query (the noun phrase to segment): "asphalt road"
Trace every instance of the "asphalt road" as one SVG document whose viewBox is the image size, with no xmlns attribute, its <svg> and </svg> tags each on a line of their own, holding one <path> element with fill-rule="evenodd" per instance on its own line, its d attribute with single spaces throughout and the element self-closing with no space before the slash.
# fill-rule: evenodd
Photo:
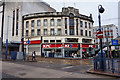
<svg viewBox="0 0 120 80">
<path fill-rule="evenodd" d="M 48 59 L 50 60 L 41 60 L 37 62 L 17 61 L 6 61 L 2 62 L 2 74 L 3 72 L 2 77 L 5 78 L 113 78 L 111 77 L 106 76 L 91 74 L 85 72 L 90 69 L 92 66 L 93 68 L 93 61 L 91 60 L 66 60 L 58 61 L 54 59 L 55 60 Z M 77 63 L 78 64 L 73 64 L 73 63 Z"/>
</svg>

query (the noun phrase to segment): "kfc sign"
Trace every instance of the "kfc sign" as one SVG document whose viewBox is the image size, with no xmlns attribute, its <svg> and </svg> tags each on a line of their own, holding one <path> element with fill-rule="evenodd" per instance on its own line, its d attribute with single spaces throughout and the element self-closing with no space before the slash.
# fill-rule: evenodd
<svg viewBox="0 0 120 80">
<path fill-rule="evenodd" d="M 69 48 L 69 44 L 65 44 L 65 48 Z"/>
<path fill-rule="evenodd" d="M 50 45 L 43 45 L 43 48 L 50 48 Z"/>
</svg>

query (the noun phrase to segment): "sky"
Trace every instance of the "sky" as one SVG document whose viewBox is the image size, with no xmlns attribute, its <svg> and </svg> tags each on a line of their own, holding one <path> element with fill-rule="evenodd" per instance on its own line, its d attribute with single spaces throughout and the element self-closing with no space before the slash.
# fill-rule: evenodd
<svg viewBox="0 0 120 80">
<path fill-rule="evenodd" d="M 93 26 L 98 26 L 98 5 L 100 4 L 104 7 L 105 11 L 105 12 L 101 14 L 101 19 L 102 19 L 101 21 L 102 25 L 112 24 L 116 24 L 114 25 L 118 26 L 118 0 L 113 0 L 115 1 L 109 0 L 104 0 L 106 1 L 100 0 L 89 0 L 91 1 L 87 0 L 82 1 L 84 0 L 66 0 L 68 1 L 62 0 L 56 0 L 58 1 L 54 0 L 42 0 L 48 3 L 49 5 L 55 9 L 56 9 L 57 12 L 61 12 L 62 11 L 62 7 L 67 7 L 69 6 L 74 7 L 78 9 L 79 9 L 79 13 L 85 15 L 89 16 L 90 14 L 91 13 L 93 17 L 94 22 Z"/>
</svg>

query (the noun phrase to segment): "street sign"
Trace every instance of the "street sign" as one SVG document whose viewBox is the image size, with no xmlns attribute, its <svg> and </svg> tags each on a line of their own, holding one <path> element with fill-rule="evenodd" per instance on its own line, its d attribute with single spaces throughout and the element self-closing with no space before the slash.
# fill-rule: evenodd
<svg viewBox="0 0 120 80">
<path fill-rule="evenodd" d="M 112 40 L 112 45 L 118 45 L 118 40 Z"/>
<path fill-rule="evenodd" d="M 99 38 L 103 38 L 103 31 L 99 31 L 98 33 L 97 31 L 97 37 Z"/>
<path fill-rule="evenodd" d="M 72 49 L 72 45 L 70 45 L 71 50 Z"/>
<path fill-rule="evenodd" d="M 30 40 L 28 40 L 27 43 L 30 44 Z"/>
</svg>

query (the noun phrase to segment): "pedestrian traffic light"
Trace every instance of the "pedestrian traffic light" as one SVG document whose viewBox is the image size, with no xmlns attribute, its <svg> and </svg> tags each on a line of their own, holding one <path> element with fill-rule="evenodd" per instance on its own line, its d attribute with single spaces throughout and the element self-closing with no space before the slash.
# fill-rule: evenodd
<svg viewBox="0 0 120 80">
<path fill-rule="evenodd" d="M 78 43 L 78 50 L 80 50 L 80 45 Z"/>
</svg>

